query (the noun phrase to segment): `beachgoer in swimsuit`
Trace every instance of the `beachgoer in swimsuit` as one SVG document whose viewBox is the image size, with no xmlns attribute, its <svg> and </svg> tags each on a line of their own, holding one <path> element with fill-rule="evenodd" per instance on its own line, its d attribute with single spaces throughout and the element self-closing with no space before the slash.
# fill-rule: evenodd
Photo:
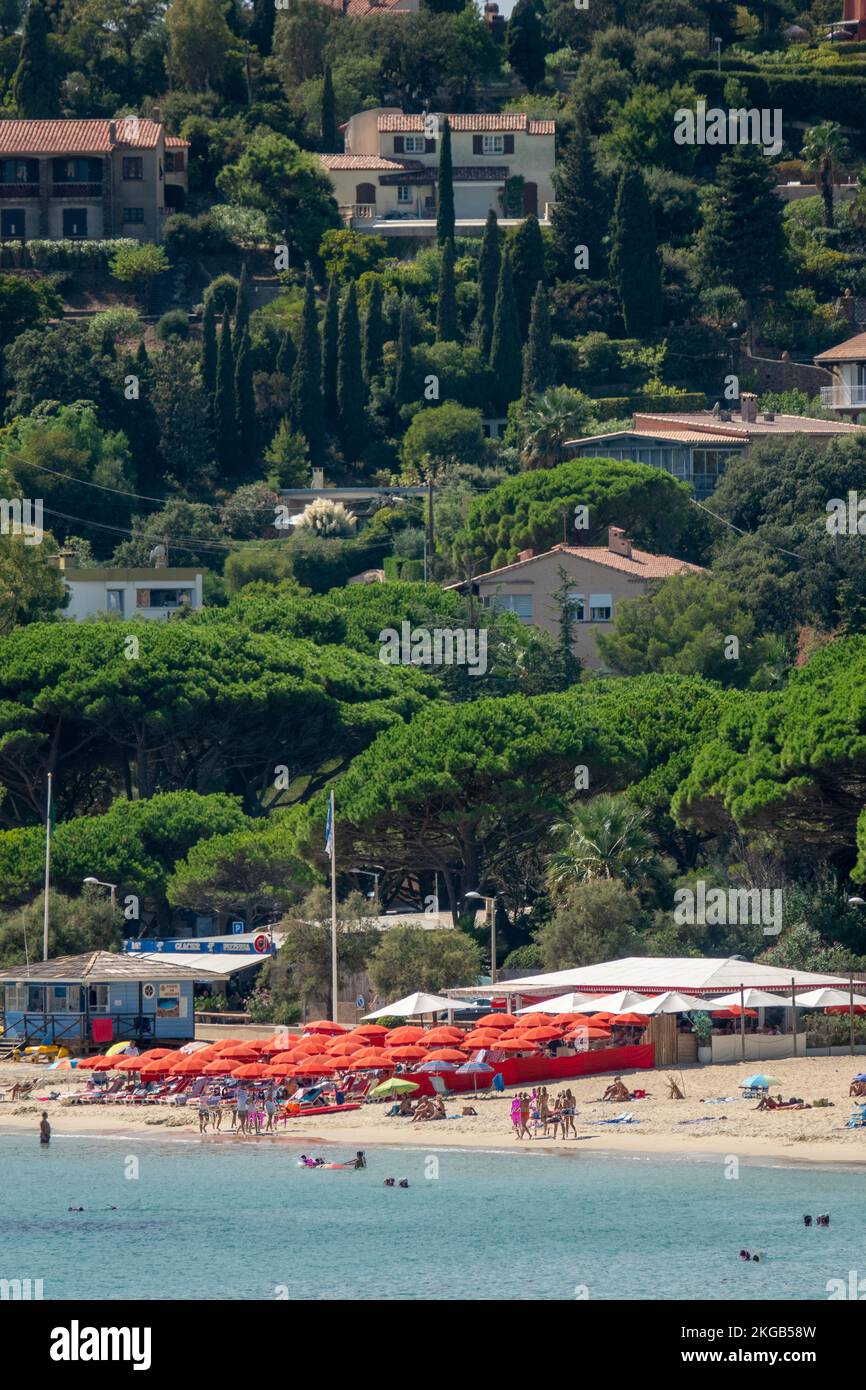
<svg viewBox="0 0 866 1390">
<path fill-rule="evenodd" d="M 364 1151 L 357 1151 L 353 1166 L 356 1170 L 359 1169 L 366 1168 L 366 1160 Z"/>
<path fill-rule="evenodd" d="M 207 1098 L 203 1095 L 198 1098 L 198 1111 L 199 1127 L 200 1133 L 206 1132 L 209 1120 L 209 1114 Z"/>
<path fill-rule="evenodd" d="M 247 1132 L 248 1112 L 248 1091 L 242 1086 L 238 1088 L 236 1100 L 237 1117 L 239 1130 L 242 1134 Z"/>
<path fill-rule="evenodd" d="M 40 1125 L 40 1145 L 47 1145 L 50 1143 L 51 1133 L 51 1127 L 48 1118 L 48 1113 L 43 1110 Z"/>
</svg>

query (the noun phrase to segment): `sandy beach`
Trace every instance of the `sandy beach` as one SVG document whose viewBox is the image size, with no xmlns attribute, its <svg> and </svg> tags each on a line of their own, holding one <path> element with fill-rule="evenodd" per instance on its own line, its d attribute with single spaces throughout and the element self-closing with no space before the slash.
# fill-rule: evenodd
<svg viewBox="0 0 866 1390">
<path fill-rule="evenodd" d="M 740 1157 L 849 1163 L 866 1162 L 866 1131 L 844 1128 L 854 1102 L 847 1097 L 850 1080 L 862 1065 L 857 1057 L 816 1057 L 775 1062 L 768 1073 L 780 1080 L 771 1090 L 809 1102 L 826 1096 L 834 1107 L 788 1112 L 756 1111 L 756 1101 L 739 1099 L 738 1082 L 754 1068 L 748 1065 L 693 1067 L 674 1072 L 686 1099 L 669 1100 L 666 1071 L 623 1073 L 627 1087 L 648 1089 L 648 1099 L 622 1104 L 601 1103 L 600 1098 L 611 1077 L 586 1077 L 569 1082 L 577 1103 L 576 1125 L 579 1138 L 515 1140 L 510 1121 L 511 1091 L 490 1101 L 459 1097 L 446 1105 L 449 1119 L 417 1123 L 387 1116 L 388 1105 L 364 1105 L 360 1110 L 331 1116 L 293 1119 L 279 1126 L 279 1139 L 242 1137 L 226 1132 L 204 1135 L 204 1143 L 278 1143 L 285 1137 L 356 1148 L 383 1144 L 418 1145 L 427 1149 L 451 1146 L 569 1152 L 596 1150 L 678 1154 L 732 1154 Z M 172 1136 L 199 1139 L 196 1108 L 161 1105 L 76 1105 L 60 1100 L 41 1102 L 32 1098 L 25 1101 L 0 1100 L 0 1130 L 37 1130 L 42 1109 L 47 1110 L 55 1135 L 78 1134 Z M 40 1073 L 37 1094 L 46 1095 L 53 1090 L 69 1092 L 86 1083 L 69 1073 L 55 1074 Z M 30 1078 L 35 1068 L 20 1064 L 0 1065 L 0 1090 Z M 627 1125 L 593 1124 L 629 1112 L 638 1123 Z M 474 1104 L 478 1115 L 462 1116 L 463 1105 Z M 710 1100 L 730 1097 L 721 1104 L 707 1104 Z"/>
</svg>

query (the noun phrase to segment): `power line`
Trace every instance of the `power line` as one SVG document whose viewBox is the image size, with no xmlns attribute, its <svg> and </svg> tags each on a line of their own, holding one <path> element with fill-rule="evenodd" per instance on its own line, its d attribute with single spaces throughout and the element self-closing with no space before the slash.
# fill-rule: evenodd
<svg viewBox="0 0 866 1390">
<path fill-rule="evenodd" d="M 688 498 L 691 503 L 709 515 L 715 520 L 733 530 L 739 534 L 753 539 L 760 544 L 801 561 L 805 561 L 806 557 L 776 545 L 751 532 L 737 526 L 732 522 L 714 513 L 702 503 L 693 498 Z"/>
</svg>

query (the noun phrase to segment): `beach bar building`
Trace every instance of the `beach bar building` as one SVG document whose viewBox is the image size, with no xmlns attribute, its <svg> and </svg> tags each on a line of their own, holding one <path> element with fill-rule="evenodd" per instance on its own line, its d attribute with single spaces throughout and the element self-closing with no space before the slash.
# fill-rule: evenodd
<svg viewBox="0 0 866 1390">
<path fill-rule="evenodd" d="M 203 966 L 176 965 L 163 959 L 145 959 L 131 954 L 94 951 L 0 970 L 3 1010 L 2 1019 L 4 1040 L 14 1040 L 22 1045 L 53 1044 L 77 1051 L 99 1050 L 120 1039 L 146 1043 L 191 1041 L 194 1037 L 194 983 L 221 978 Z"/>
<path fill-rule="evenodd" d="M 679 1001 L 673 1009 L 650 1018 L 643 1042 L 653 1048 L 654 1058 L 648 1065 L 667 1066 L 704 1060 L 721 1063 L 745 1060 L 764 1061 L 806 1055 L 806 1034 L 800 1028 L 801 1011 L 811 1006 L 799 1004 L 799 998 L 824 987 L 842 991 L 854 1001 L 864 989 L 859 979 L 785 968 L 744 960 L 739 955 L 726 958 L 627 957 L 609 962 L 514 978 L 494 984 L 448 990 L 449 997 L 497 1000 L 503 998 L 509 1011 L 571 993 L 573 1007 L 591 1009 L 592 1002 L 626 989 L 652 1003 L 653 998 L 670 994 Z M 777 998 L 784 1009 L 783 1029 L 774 1035 L 746 1031 L 741 1022 L 733 1033 L 714 1030 L 707 1043 L 711 1056 L 699 1059 L 694 1032 L 677 1027 L 689 1001 L 693 1000 L 693 1013 L 713 1013 L 715 1001 L 739 995 L 745 1004 L 748 991 L 762 991 Z M 641 1012 L 641 1004 L 633 1004 L 634 1011 Z M 759 1009 L 759 1024 L 766 1010 Z"/>
</svg>

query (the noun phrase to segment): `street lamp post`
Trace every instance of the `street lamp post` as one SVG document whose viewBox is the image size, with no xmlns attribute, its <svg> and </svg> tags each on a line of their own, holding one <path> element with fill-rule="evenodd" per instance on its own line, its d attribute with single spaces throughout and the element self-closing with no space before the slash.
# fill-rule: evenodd
<svg viewBox="0 0 866 1390">
<path fill-rule="evenodd" d="M 495 896 L 486 896 L 474 890 L 471 890 L 464 895 L 464 899 L 485 903 L 485 910 L 490 912 L 491 984 L 497 984 L 496 944 Z"/>
<path fill-rule="evenodd" d="M 88 876 L 83 879 L 83 883 L 88 885 L 104 886 L 110 888 L 110 896 L 112 909 L 116 906 L 116 893 L 118 885 L 105 881 L 100 880 L 93 876 Z"/>
</svg>

